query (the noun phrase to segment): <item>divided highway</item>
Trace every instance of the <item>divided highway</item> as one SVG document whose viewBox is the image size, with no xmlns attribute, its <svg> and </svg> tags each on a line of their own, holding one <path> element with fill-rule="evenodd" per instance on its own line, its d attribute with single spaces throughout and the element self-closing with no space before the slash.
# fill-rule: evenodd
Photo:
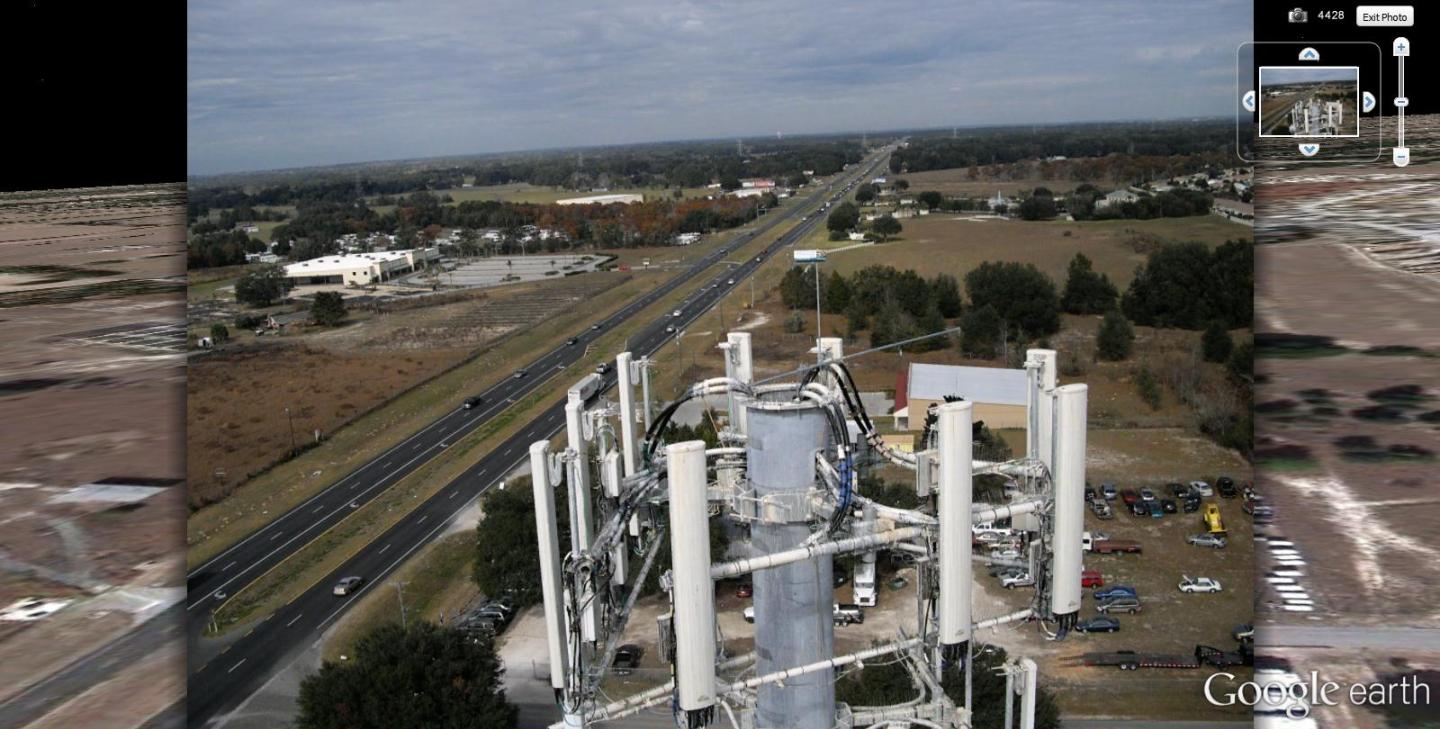
<svg viewBox="0 0 1440 729">
<path fill-rule="evenodd" d="M 524 367 L 525 377 L 508 377 L 480 394 L 482 402 L 473 409 L 452 411 L 188 574 L 190 618 L 201 624 L 215 606 L 361 506 L 581 358 L 588 343 L 692 279 L 771 228 L 804 217 L 757 256 L 720 273 L 681 305 L 681 317 L 664 316 L 628 340 L 629 350 L 640 356 L 654 353 L 672 339 L 666 328 L 691 324 L 774 253 L 803 238 L 824 217 L 816 210 L 819 203 L 844 197 L 844 182 L 869 177 L 886 157 L 883 152 L 863 162 L 858 171 L 783 212 L 773 213 L 765 223 L 699 260 L 691 268 L 577 336 L 575 345 L 563 344 Z M 199 727 L 235 708 L 294 653 L 311 644 L 356 598 L 332 596 L 332 585 L 343 576 L 360 575 L 367 579 L 357 596 L 382 583 L 386 575 L 440 533 L 455 515 L 528 459 L 528 446 L 536 440 L 547 439 L 564 427 L 563 400 L 557 400 L 511 437 L 495 447 L 420 506 L 301 596 L 260 622 L 207 664 L 190 667 L 187 698 L 190 727 Z M 613 369 L 604 376 L 605 390 L 616 384 Z M 576 380 L 585 373 L 564 375 Z"/>
</svg>

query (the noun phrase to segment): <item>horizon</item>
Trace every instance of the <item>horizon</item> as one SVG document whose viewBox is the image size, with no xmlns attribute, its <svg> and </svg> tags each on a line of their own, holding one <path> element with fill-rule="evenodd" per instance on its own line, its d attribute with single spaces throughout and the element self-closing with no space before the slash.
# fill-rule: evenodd
<svg viewBox="0 0 1440 729">
<path fill-rule="evenodd" d="M 1082 8 L 1053 0 L 985 1 L 963 11 L 911 1 L 879 7 L 863 3 L 774 6 L 760 2 L 722 7 L 654 1 L 610 7 L 507 0 L 482 9 L 450 0 L 417 7 L 389 0 L 354 7 L 333 0 L 292 7 L 277 0 L 239 5 L 202 0 L 188 4 L 187 178 L 397 160 L 774 135 L 823 135 L 863 129 L 925 129 L 1224 116 L 1233 105 L 1235 49 L 1253 34 L 1250 4 L 1227 0 L 1196 16 L 1157 12 L 1144 0 L 1118 0 Z"/>
</svg>

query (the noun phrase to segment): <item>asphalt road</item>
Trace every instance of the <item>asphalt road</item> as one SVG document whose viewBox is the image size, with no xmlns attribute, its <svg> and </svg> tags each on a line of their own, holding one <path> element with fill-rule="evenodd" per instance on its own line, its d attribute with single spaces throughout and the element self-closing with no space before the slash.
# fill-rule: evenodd
<svg viewBox="0 0 1440 729">
<path fill-rule="evenodd" d="M 765 258 L 799 240 L 825 217 L 815 213 L 820 202 L 844 196 L 843 185 L 838 182 L 768 220 L 700 260 L 688 270 L 602 321 L 601 328 L 576 333 L 577 345 L 561 345 L 524 368 L 527 377 L 505 379 L 484 392 L 478 410 L 456 409 L 190 573 L 190 618 L 197 623 L 222 599 L 217 593 L 232 594 L 341 519 L 397 481 L 583 356 L 586 344 L 692 279 L 766 230 L 811 214 L 755 257 L 719 273 L 682 305 L 680 318 L 665 314 L 629 339 L 629 350 L 638 356 L 655 352 L 671 340 L 667 326 L 682 328 L 697 319 L 723 295 L 754 272 Z M 550 437 L 564 426 L 563 401 L 557 401 L 308 591 L 263 620 L 203 665 L 190 667 L 187 698 L 190 727 L 202 727 L 238 706 L 296 651 L 310 644 L 363 593 L 383 583 L 385 576 L 444 529 L 451 518 L 528 459 L 529 444 Z M 363 575 L 367 581 L 353 597 L 337 598 L 331 592 L 334 582 L 347 575 Z M 886 155 L 881 152 L 844 179 L 864 179 L 875 171 Z M 615 383 L 613 368 L 605 376 L 606 389 Z"/>
<path fill-rule="evenodd" d="M 1422 652 L 1440 652 L 1440 628 L 1421 628 L 1396 626 L 1350 627 L 1338 626 L 1270 625 L 1257 628 L 1257 646 L 1304 648 L 1336 648 L 1375 649 L 1396 651 L 1398 655 Z"/>
<path fill-rule="evenodd" d="M 178 604 L 140 624 L 121 637 L 72 662 L 69 666 L 0 705 L 0 727 L 23 727 L 48 713 L 64 702 L 114 677 L 117 673 L 155 650 L 156 645 L 183 640 L 183 613 Z"/>
</svg>

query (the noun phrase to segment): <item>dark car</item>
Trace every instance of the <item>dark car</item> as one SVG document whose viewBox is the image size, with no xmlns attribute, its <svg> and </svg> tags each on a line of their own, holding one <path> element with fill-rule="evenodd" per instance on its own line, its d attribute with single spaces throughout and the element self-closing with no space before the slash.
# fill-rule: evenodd
<svg viewBox="0 0 1440 729">
<path fill-rule="evenodd" d="M 739 585 L 736 590 L 736 596 L 740 598 L 749 598 L 753 596 L 753 584 L 749 582 L 746 582 Z"/>
<path fill-rule="evenodd" d="M 1115 618 L 1107 616 L 1099 616 L 1081 621 L 1075 625 L 1074 630 L 1084 633 L 1112 633 L 1120 630 L 1120 621 Z"/>
<path fill-rule="evenodd" d="M 1087 502 L 1093 501 L 1096 497 L 1097 493 L 1095 489 L 1087 486 L 1084 490 L 1084 497 Z"/>
<path fill-rule="evenodd" d="M 1137 597 L 1119 596 L 1103 602 L 1096 606 L 1096 610 L 1101 613 L 1107 614 L 1113 612 L 1124 612 L 1132 614 L 1139 613 L 1142 609 L 1142 605 Z"/>
<path fill-rule="evenodd" d="M 1149 515 L 1149 506 L 1145 502 L 1137 501 L 1129 504 L 1128 507 L 1132 516 L 1143 517 Z"/>
<path fill-rule="evenodd" d="M 1093 591 L 1093 597 L 1098 601 L 1104 602 L 1116 598 L 1124 596 L 1134 598 L 1138 596 L 1137 592 L 1133 587 L 1122 585 L 1115 585 L 1110 587 L 1100 588 Z"/>
<path fill-rule="evenodd" d="M 1239 642 L 1253 641 L 1254 637 L 1254 626 L 1251 624 L 1241 624 L 1232 631 L 1232 637 Z"/>
<path fill-rule="evenodd" d="M 463 406 L 464 409 L 472 409 L 484 402 L 482 398 L 478 396 L 473 396 L 465 399 Z"/>
<path fill-rule="evenodd" d="M 1126 488 L 1120 492 L 1120 499 L 1128 506 L 1137 503 L 1140 499 L 1140 495 L 1133 489 Z"/>
<path fill-rule="evenodd" d="M 848 575 L 845 572 L 836 570 L 833 574 L 834 587 L 840 587 L 848 583 L 849 579 Z"/>
<path fill-rule="evenodd" d="M 1221 476 L 1216 483 L 1216 489 L 1220 496 L 1228 499 L 1232 499 L 1239 495 L 1234 481 L 1229 477 Z"/>
<path fill-rule="evenodd" d="M 617 649 L 612 665 L 612 670 L 615 675 L 627 675 L 637 668 L 644 651 L 643 647 L 633 644 L 626 644 Z"/>
<path fill-rule="evenodd" d="M 1148 502 L 1148 512 L 1150 517 L 1155 518 L 1163 518 L 1165 512 L 1161 503 L 1157 501 Z"/>
<path fill-rule="evenodd" d="M 1176 501 L 1172 499 L 1162 499 L 1160 503 L 1164 513 L 1170 514 L 1177 513 L 1178 510 Z"/>
<path fill-rule="evenodd" d="M 1183 498 L 1182 503 L 1183 511 L 1186 513 L 1192 513 L 1199 510 L 1201 504 L 1201 500 L 1198 496 L 1188 495 Z"/>
<path fill-rule="evenodd" d="M 1172 482 L 1172 483 L 1167 484 L 1167 488 L 1172 495 L 1177 499 L 1181 499 L 1189 494 L 1189 488 L 1184 484 Z"/>
</svg>

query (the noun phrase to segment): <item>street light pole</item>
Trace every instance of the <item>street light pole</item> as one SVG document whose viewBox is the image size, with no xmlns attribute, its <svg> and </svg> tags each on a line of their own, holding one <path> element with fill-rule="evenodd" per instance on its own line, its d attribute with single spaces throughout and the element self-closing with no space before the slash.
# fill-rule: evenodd
<svg viewBox="0 0 1440 729">
<path fill-rule="evenodd" d="M 290 446 L 292 456 L 296 453 L 296 449 L 293 421 L 293 417 L 290 406 L 284 408 L 289 424 Z"/>
</svg>

